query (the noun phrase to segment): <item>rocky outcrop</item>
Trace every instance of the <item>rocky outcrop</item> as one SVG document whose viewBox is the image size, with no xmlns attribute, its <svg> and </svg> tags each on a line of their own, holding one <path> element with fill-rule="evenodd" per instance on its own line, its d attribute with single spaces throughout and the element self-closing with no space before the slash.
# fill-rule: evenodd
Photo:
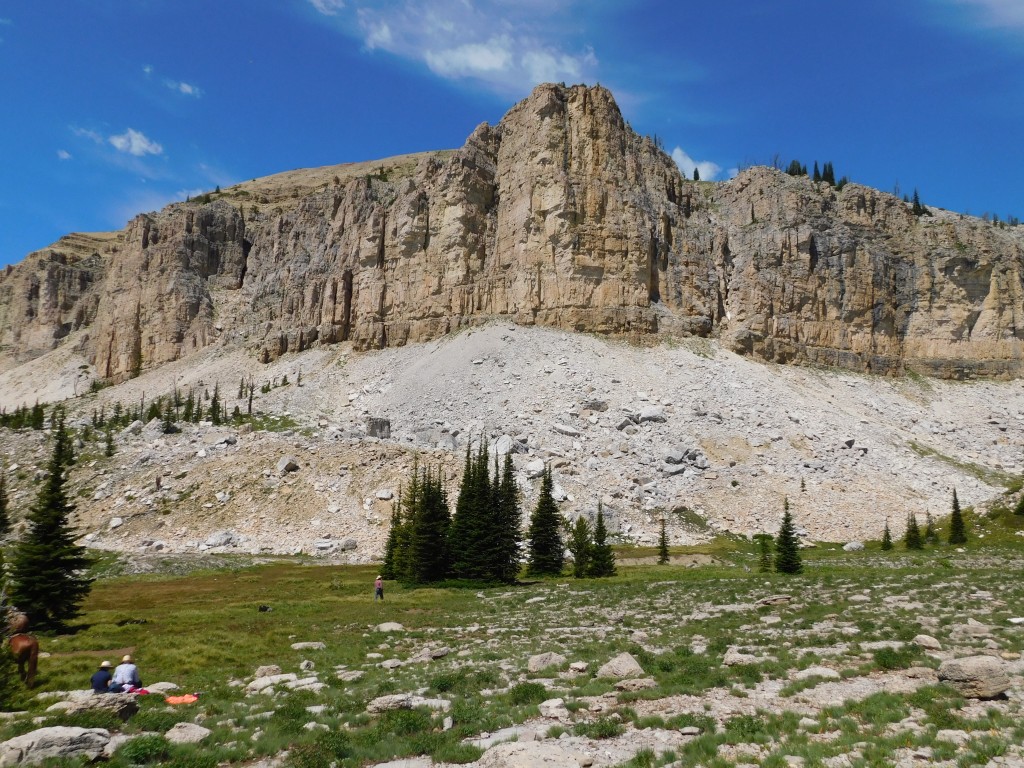
<svg viewBox="0 0 1024 768">
<path fill-rule="evenodd" d="M 481 125 L 456 152 L 423 154 L 339 170 L 309 171 L 287 197 L 270 195 L 274 177 L 230 188 L 211 204 L 183 203 L 133 219 L 115 247 L 92 262 L 47 266 L 45 280 L 39 253 L 0 278 L 0 343 L 21 359 L 42 353 L 72 329 L 89 328 L 83 343 L 98 376 L 116 381 L 220 340 L 245 344 L 264 361 L 314 345 L 348 341 L 361 350 L 424 341 L 491 318 L 636 338 L 657 334 L 719 336 L 737 352 L 779 362 L 799 362 L 886 373 L 914 370 L 941 377 L 1020 375 L 1024 304 L 1024 232 L 941 211 L 919 217 L 893 195 L 850 183 L 841 190 L 766 168 L 751 168 L 723 184 L 689 182 L 655 143 L 632 132 L 607 89 L 543 85 L 509 111 L 497 126 Z"/>
</svg>

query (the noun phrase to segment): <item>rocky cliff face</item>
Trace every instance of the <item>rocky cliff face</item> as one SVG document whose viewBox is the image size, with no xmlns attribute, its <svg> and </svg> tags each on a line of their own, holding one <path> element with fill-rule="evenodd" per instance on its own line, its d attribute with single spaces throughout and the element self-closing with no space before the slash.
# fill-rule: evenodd
<svg viewBox="0 0 1024 768">
<path fill-rule="evenodd" d="M 891 373 L 908 367 L 937 376 L 1020 375 L 1024 324 L 1024 233 L 945 212 L 918 218 L 897 198 L 853 183 L 840 190 L 765 168 L 751 168 L 727 183 L 696 183 L 685 180 L 664 152 L 629 130 L 608 90 L 544 84 L 494 126 L 480 125 L 460 149 L 313 173 L 275 199 L 273 178 L 236 186 L 210 204 L 174 204 L 160 213 L 138 216 L 105 251 L 71 258 L 60 242 L 0 276 L 0 343 L 18 359 L 39 355 L 75 328 L 87 328 L 85 347 L 100 377 L 118 380 L 221 339 L 241 341 L 264 361 L 315 344 L 349 341 L 361 349 L 419 342 L 493 317 L 572 330 L 643 337 L 653 334 L 718 335 L 734 349 L 764 359 Z"/>
</svg>

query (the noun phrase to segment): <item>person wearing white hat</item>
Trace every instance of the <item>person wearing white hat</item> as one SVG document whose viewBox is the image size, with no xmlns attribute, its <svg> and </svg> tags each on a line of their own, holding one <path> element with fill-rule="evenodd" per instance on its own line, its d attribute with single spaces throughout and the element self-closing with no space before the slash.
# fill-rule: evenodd
<svg viewBox="0 0 1024 768">
<path fill-rule="evenodd" d="M 106 693 L 110 692 L 111 670 L 111 663 L 105 660 L 101 662 L 100 667 L 91 677 L 91 686 L 94 693 Z"/>
<path fill-rule="evenodd" d="M 122 659 L 122 663 L 117 666 L 114 671 L 111 683 L 111 691 L 116 692 L 130 692 L 142 686 L 137 666 L 133 663 L 133 659 L 131 655 L 125 655 Z"/>
</svg>

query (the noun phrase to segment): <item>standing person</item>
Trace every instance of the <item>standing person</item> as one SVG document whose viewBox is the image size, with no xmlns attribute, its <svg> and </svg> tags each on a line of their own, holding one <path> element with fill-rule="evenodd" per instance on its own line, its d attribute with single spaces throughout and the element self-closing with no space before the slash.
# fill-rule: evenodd
<svg viewBox="0 0 1024 768">
<path fill-rule="evenodd" d="M 131 655 L 125 655 L 122 659 L 122 663 L 117 666 L 114 671 L 111 683 L 111 692 L 130 692 L 137 688 L 141 688 L 142 685 L 137 666 L 133 663 L 133 659 Z"/>
<path fill-rule="evenodd" d="M 92 689 L 94 693 L 106 693 L 110 692 L 110 685 L 112 677 L 111 670 L 111 662 L 105 660 L 101 662 L 100 667 L 92 676 L 90 681 Z"/>
<path fill-rule="evenodd" d="M 375 581 L 374 587 L 375 587 L 374 601 L 376 602 L 378 599 L 382 601 L 384 600 L 384 593 L 382 576 L 378 575 Z"/>
</svg>

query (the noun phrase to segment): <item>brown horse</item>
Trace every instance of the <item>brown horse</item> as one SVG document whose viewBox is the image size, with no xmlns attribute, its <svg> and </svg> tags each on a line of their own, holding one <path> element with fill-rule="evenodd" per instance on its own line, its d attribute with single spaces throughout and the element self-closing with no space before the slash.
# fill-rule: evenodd
<svg viewBox="0 0 1024 768">
<path fill-rule="evenodd" d="M 34 636 L 27 634 L 15 634 L 9 638 L 10 649 L 17 662 L 20 676 L 22 680 L 30 689 L 33 685 L 36 672 L 39 650 L 38 640 Z"/>
<path fill-rule="evenodd" d="M 29 620 L 26 614 L 16 611 L 12 611 L 8 613 L 7 624 L 7 632 L 12 635 L 17 634 L 24 634 L 28 632 L 29 626 Z"/>
</svg>

